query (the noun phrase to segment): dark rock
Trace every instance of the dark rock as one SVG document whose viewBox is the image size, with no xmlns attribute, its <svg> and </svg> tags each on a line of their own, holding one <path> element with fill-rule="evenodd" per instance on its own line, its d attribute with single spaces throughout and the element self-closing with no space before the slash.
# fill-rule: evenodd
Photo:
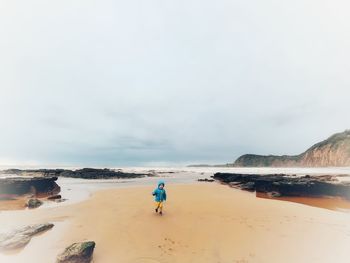
<svg viewBox="0 0 350 263">
<path fill-rule="evenodd" d="M 108 169 L 99 169 L 89 168 L 85 168 L 83 169 L 72 171 L 64 171 L 64 172 L 60 174 L 60 176 L 67 177 L 75 178 L 92 179 L 110 179 L 129 178 L 138 178 L 146 176 L 148 174 L 127 173 L 121 172 L 123 171 L 116 171 Z"/>
<path fill-rule="evenodd" d="M 56 183 L 57 177 L 35 177 L 31 178 L 15 177 L 10 178 L 0 178 L 0 196 L 15 196 L 28 194 L 41 195 L 39 194 L 49 195 L 56 194 L 60 191 L 60 187 Z"/>
<path fill-rule="evenodd" d="M 154 170 L 149 170 L 148 173 L 148 177 L 154 177 L 158 176 L 157 172 Z"/>
<path fill-rule="evenodd" d="M 62 198 L 61 195 L 54 195 L 50 196 L 46 199 L 51 200 L 61 199 Z"/>
<path fill-rule="evenodd" d="M 5 250 L 13 249 L 17 249 L 23 247 L 27 244 L 28 244 L 32 237 L 37 234 L 52 228 L 54 225 L 50 223 L 45 223 L 47 224 L 39 224 L 27 226 L 17 229 L 16 229 L 9 233 L 1 234 L 0 235 L 0 249 Z"/>
<path fill-rule="evenodd" d="M 249 174 L 217 173 L 212 177 L 221 182 L 244 190 L 255 191 L 265 193 L 275 193 L 281 196 L 311 196 L 315 197 L 326 196 L 336 196 L 350 199 L 350 183 L 346 182 L 339 182 L 335 176 L 328 175 L 320 176 L 306 176 L 296 177 L 283 174 L 271 174 L 265 175 Z"/>
<path fill-rule="evenodd" d="M 36 208 L 42 205 L 44 203 L 40 200 L 35 198 L 32 198 L 28 200 L 26 204 L 27 207 L 30 208 Z"/>
<path fill-rule="evenodd" d="M 57 263 L 87 263 L 91 262 L 93 253 L 95 246 L 95 242 L 93 241 L 88 241 L 86 242 L 74 243 L 65 249 L 57 258 Z"/>
<path fill-rule="evenodd" d="M 242 184 L 241 183 L 240 187 L 242 190 L 251 191 L 255 191 L 255 182 L 247 182 Z"/>
<path fill-rule="evenodd" d="M 229 182 L 228 185 L 234 188 L 240 188 L 241 183 L 237 182 Z"/>
<path fill-rule="evenodd" d="M 213 182 L 216 180 L 212 179 L 205 178 L 203 179 L 198 179 L 199 182 Z"/>
<path fill-rule="evenodd" d="M 58 176 L 74 178 L 93 179 L 105 179 L 134 178 L 138 178 L 150 175 L 149 174 L 141 173 L 127 173 L 120 170 L 103 169 L 87 168 L 75 170 L 55 169 L 49 169 L 27 170 L 21 170 L 15 169 L 0 171 L 0 173 L 5 174 L 13 174 L 21 176 L 51 177 L 53 176 L 57 178 Z"/>
</svg>

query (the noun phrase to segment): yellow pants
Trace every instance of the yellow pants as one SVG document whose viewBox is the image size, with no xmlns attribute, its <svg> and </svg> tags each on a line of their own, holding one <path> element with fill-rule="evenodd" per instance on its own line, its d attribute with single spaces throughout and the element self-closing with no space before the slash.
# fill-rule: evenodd
<svg viewBox="0 0 350 263">
<path fill-rule="evenodd" d="M 155 202 L 156 209 L 160 209 L 161 212 L 163 207 L 163 202 Z"/>
</svg>

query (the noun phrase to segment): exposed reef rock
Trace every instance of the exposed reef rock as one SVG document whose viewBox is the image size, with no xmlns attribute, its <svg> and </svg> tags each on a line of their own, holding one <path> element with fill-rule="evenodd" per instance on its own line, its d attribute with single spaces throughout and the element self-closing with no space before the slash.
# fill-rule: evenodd
<svg viewBox="0 0 350 263">
<path fill-rule="evenodd" d="M 147 176 L 149 174 L 141 173 L 129 173 L 119 170 L 105 169 L 85 168 L 76 170 L 54 169 L 46 169 L 28 170 L 10 169 L 2 171 L 0 173 L 5 174 L 23 176 L 31 176 L 50 177 L 54 176 L 55 177 L 61 177 L 59 176 L 66 177 L 76 178 L 91 179 L 103 179 L 136 178 Z"/>
<path fill-rule="evenodd" d="M 83 169 L 73 171 L 67 170 L 66 170 L 61 173 L 60 176 L 67 177 L 77 178 L 90 179 L 115 179 L 126 178 L 138 178 L 146 176 L 148 174 L 136 173 L 126 173 L 119 170 L 115 171 L 116 170 L 104 169 L 85 168 Z"/>
<path fill-rule="evenodd" d="M 350 200 L 350 183 L 346 182 L 339 182 L 335 176 L 323 175 L 325 176 L 302 176 L 300 177 L 283 174 L 269 174 L 265 175 L 245 174 L 221 173 L 216 173 L 213 177 L 214 179 L 231 186 L 237 188 L 244 190 L 266 193 L 273 197 L 282 196 L 293 196 L 316 197 L 333 196 L 342 197 Z"/>
</svg>

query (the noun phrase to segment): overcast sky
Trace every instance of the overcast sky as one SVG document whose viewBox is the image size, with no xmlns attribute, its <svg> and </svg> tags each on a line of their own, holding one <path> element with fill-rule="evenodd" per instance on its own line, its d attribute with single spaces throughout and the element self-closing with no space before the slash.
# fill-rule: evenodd
<svg viewBox="0 0 350 263">
<path fill-rule="evenodd" d="M 0 0 L 0 165 L 61 165 L 94 166 L 169 165 L 196 163 L 227 163 L 245 153 L 270 154 L 296 154 L 334 133 L 350 128 L 350 3 L 346 0 L 298 0 L 292 1 L 262 0 L 178 0 L 174 1 L 160 0 L 97 1 L 81 0 L 70 1 L 36 0 Z"/>
</svg>

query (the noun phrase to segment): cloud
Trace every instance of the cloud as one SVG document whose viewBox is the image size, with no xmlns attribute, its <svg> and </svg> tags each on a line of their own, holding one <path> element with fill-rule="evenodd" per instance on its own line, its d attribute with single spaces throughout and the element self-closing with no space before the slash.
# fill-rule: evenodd
<svg viewBox="0 0 350 263">
<path fill-rule="evenodd" d="M 347 27 L 350 21 L 347 12 L 349 5 L 346 1 L 339 1 L 335 4 L 317 0 L 288 2 L 264 1 L 199 1 L 195 0 L 170 2 L 164 1 L 77 1 L 73 2 L 36 0 L 29 2 L 4 2 L 0 4 L 0 58 L 0 160 L 15 160 L 19 163 L 59 164 L 86 166 L 103 165 L 108 166 L 162 164 L 183 164 L 197 162 L 220 163 L 228 162 L 245 153 L 278 154 L 292 154 L 302 152 L 310 145 L 350 126 L 349 111 L 350 32 Z"/>
</svg>

